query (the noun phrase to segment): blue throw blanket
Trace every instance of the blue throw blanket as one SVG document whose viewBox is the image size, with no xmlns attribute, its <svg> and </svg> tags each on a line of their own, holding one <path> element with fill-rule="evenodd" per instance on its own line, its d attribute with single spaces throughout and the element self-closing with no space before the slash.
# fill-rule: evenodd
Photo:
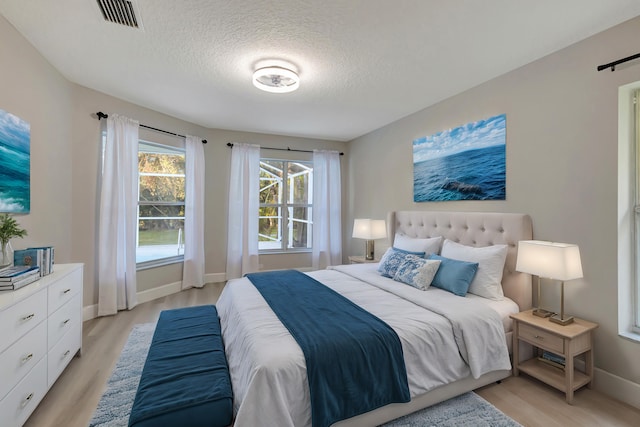
<svg viewBox="0 0 640 427">
<path fill-rule="evenodd" d="M 328 426 L 338 421 L 367 412 L 390 403 L 408 402 L 410 398 L 406 372 L 400 340 L 394 330 L 378 318 L 316 280 L 295 270 L 246 274 L 260 292 L 280 320 L 296 340 L 305 355 L 311 402 L 312 422 L 313 427 Z"/>
</svg>

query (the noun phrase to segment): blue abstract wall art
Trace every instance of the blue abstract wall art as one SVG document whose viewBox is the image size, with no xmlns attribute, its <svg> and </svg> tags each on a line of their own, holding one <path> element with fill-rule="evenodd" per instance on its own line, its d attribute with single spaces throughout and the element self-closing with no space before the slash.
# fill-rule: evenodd
<svg viewBox="0 0 640 427">
<path fill-rule="evenodd" d="M 505 200 L 506 194 L 506 115 L 502 114 L 413 140 L 414 191 L 414 202 L 466 200 Z"/>
<path fill-rule="evenodd" d="M 0 109 L 0 212 L 17 213 L 29 213 L 30 209 L 30 125 L 18 117 Z"/>
</svg>

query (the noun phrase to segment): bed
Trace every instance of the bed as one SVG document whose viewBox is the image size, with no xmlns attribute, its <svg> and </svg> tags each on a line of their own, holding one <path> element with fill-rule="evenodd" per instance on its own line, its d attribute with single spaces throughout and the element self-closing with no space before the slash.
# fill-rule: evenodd
<svg viewBox="0 0 640 427">
<path fill-rule="evenodd" d="M 381 319 L 396 331 L 402 343 L 411 399 L 408 403 L 392 403 L 362 414 L 337 422 L 334 426 L 366 426 L 377 425 L 507 377 L 511 374 L 508 355 L 511 351 L 511 328 L 508 313 L 531 308 L 531 276 L 515 271 L 517 241 L 532 239 L 532 226 L 530 216 L 524 214 L 414 211 L 396 211 L 388 213 L 387 224 L 391 247 L 396 234 L 417 240 L 437 237 L 469 247 L 481 248 L 502 245 L 507 246 L 501 285 L 505 297 L 492 300 L 471 294 L 463 298 L 433 287 L 423 291 L 382 276 L 378 272 L 378 264 L 365 264 L 337 266 L 307 274 Z M 235 427 L 272 425 L 297 427 L 311 425 L 310 397 L 304 356 L 301 349 L 248 278 L 241 278 L 228 281 L 217 304 L 234 393 Z M 465 325 L 449 317 L 455 311 L 475 313 Z M 485 333 L 480 327 L 486 317 L 491 323 Z M 491 339 L 500 341 L 488 346 L 478 345 Z M 442 332 L 451 329 L 451 334 Z"/>
</svg>

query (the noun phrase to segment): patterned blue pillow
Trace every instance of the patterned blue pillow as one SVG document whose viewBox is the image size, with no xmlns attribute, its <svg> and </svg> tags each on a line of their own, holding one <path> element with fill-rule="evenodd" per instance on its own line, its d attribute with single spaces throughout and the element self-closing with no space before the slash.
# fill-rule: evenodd
<svg viewBox="0 0 640 427">
<path fill-rule="evenodd" d="M 456 260 L 432 254 L 427 258 L 441 261 L 440 266 L 432 282 L 432 286 L 440 288 L 459 296 L 465 296 L 480 264 Z"/>
<path fill-rule="evenodd" d="M 399 281 L 421 290 L 427 290 L 431 284 L 441 263 L 441 260 L 429 260 L 411 255 L 407 255 L 399 266 L 394 277 L 394 280 Z"/>
<path fill-rule="evenodd" d="M 415 255 L 421 257 L 425 256 L 425 252 L 414 252 L 406 251 L 392 247 L 386 251 L 381 260 L 377 271 L 383 276 L 386 277 L 393 278 L 400 264 L 404 259 L 408 255 Z"/>
</svg>

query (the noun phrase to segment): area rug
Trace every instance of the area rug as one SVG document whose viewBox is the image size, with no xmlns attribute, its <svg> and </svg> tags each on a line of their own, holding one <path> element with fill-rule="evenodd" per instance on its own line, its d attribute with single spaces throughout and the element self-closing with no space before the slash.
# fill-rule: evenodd
<svg viewBox="0 0 640 427">
<path fill-rule="evenodd" d="M 111 375 L 104 393 L 90 423 L 90 427 L 127 427 L 128 419 L 155 327 L 154 323 L 134 325 L 134 326 Z M 523 427 L 473 392 L 469 392 L 436 405 L 386 423 L 383 427 L 424 427 L 428 426 L 461 427 Z"/>
</svg>

